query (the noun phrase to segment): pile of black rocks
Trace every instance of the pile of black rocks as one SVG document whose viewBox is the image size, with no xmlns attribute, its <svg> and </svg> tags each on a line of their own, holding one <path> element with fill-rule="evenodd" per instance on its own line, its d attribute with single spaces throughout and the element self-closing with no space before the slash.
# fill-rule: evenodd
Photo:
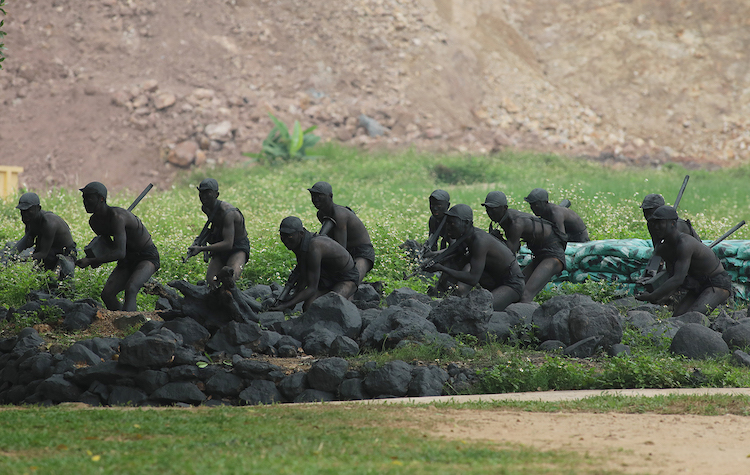
<svg viewBox="0 0 750 475">
<path fill-rule="evenodd" d="M 147 320 L 136 332 L 124 338 L 93 338 L 77 342 L 65 349 L 48 345 L 33 328 L 26 328 L 17 335 L 0 341 L 0 404 L 52 404 L 77 401 L 93 405 L 231 405 L 432 396 L 469 391 L 478 381 L 475 368 L 455 363 L 445 366 L 415 362 L 393 361 L 381 366 L 372 361 L 355 368 L 345 359 L 365 349 L 384 350 L 406 345 L 432 344 L 470 359 L 475 350 L 458 342 L 462 335 L 472 335 L 479 341 L 540 340 L 539 349 L 584 358 L 603 351 L 613 355 L 628 354 L 631 350 L 621 343 L 623 325 L 631 325 L 653 338 L 672 337 L 672 351 L 695 359 L 725 354 L 733 347 L 738 363 L 750 362 L 750 357 L 740 350 L 750 346 L 750 323 L 745 310 L 721 315 L 711 322 L 699 312 L 675 318 L 657 319 L 659 307 L 625 298 L 604 306 L 583 295 L 560 295 L 542 304 L 513 304 L 501 313 L 493 311 L 491 293 L 478 288 L 466 296 L 435 299 L 406 288 L 394 290 L 384 300 L 373 286 L 363 283 L 351 302 L 332 292 L 316 300 L 307 312 L 292 318 L 280 312 L 263 312 L 278 294 L 281 287 L 260 285 L 228 297 L 209 296 L 207 288 L 176 281 L 170 284 L 183 294 L 162 287 L 157 305 L 160 320 Z M 0 309 L 0 314 L 12 319 L 24 314 L 49 312 L 53 306 L 63 315 L 61 326 L 71 330 L 84 328 L 94 320 L 98 307 L 94 301 L 70 301 L 35 292 L 27 304 L 18 309 Z M 273 357 L 313 360 L 307 371 L 293 370 L 273 364 Z"/>
</svg>

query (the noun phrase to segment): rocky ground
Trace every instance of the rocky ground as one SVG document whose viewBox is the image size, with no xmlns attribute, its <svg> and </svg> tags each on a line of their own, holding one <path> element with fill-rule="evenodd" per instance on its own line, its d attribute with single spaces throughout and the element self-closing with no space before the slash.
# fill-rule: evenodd
<svg viewBox="0 0 750 475">
<path fill-rule="evenodd" d="M 338 0 L 327 2 L 249 0 L 169 2 L 154 0 L 49 1 L 8 5 L 5 67 L 0 73 L 0 165 L 23 165 L 22 184 L 33 189 L 78 186 L 96 178 L 112 187 L 139 190 L 147 180 L 166 186 L 180 169 L 244 161 L 243 152 L 256 152 L 272 125 L 267 115 L 269 111 L 288 123 L 298 119 L 304 126 L 317 125 L 322 138 L 368 148 L 412 148 L 484 154 L 510 147 L 594 157 L 606 162 L 654 165 L 673 160 L 693 166 L 726 166 L 749 160 L 750 62 L 748 58 L 750 4 L 737 0 L 631 1 L 590 0 L 573 5 L 549 0 Z M 373 137 L 360 119 L 363 114 L 385 127 L 383 135 Z"/>
</svg>

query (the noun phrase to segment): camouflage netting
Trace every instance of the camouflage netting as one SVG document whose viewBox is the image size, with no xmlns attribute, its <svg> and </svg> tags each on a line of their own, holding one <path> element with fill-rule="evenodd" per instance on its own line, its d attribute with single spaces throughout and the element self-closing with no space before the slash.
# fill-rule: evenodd
<svg viewBox="0 0 750 475">
<path fill-rule="evenodd" d="M 635 290 L 636 282 L 641 276 L 653 252 L 651 240 L 635 239 L 612 239 L 579 243 L 569 243 L 566 252 L 566 270 L 554 279 L 553 283 L 569 282 L 580 283 L 588 278 L 599 281 L 617 282 L 631 293 Z M 735 291 L 735 299 L 747 302 L 750 298 L 750 240 L 725 240 L 713 248 L 732 280 Z M 531 262 L 531 254 L 524 245 L 518 255 L 519 264 L 523 267 Z M 708 245 L 712 241 L 703 241 Z"/>
</svg>

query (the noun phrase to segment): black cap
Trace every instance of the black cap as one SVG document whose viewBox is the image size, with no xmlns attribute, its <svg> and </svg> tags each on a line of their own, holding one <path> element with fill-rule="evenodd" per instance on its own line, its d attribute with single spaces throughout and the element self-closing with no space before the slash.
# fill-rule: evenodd
<svg viewBox="0 0 750 475">
<path fill-rule="evenodd" d="M 280 225 L 279 232 L 286 234 L 291 234 L 300 231 L 305 230 L 302 222 L 299 217 L 293 216 L 288 216 L 282 220 Z"/>
<path fill-rule="evenodd" d="M 463 204 L 457 204 L 446 211 L 445 215 L 457 217 L 462 220 L 469 221 L 473 221 L 473 212 L 471 208 L 467 205 Z"/>
<path fill-rule="evenodd" d="M 199 191 L 206 190 L 219 191 L 219 186 L 217 180 L 210 178 L 206 178 L 202 180 L 197 188 Z"/>
<path fill-rule="evenodd" d="M 98 194 L 106 200 L 107 196 L 107 190 L 106 186 L 99 182 L 95 181 L 89 183 L 85 186 L 79 190 L 83 192 L 83 194 Z"/>
<path fill-rule="evenodd" d="M 331 195 L 333 194 L 332 190 L 332 186 L 327 182 L 323 181 L 318 181 L 320 182 L 315 183 L 312 187 L 307 189 L 312 193 L 318 193 L 327 195 Z"/>
<path fill-rule="evenodd" d="M 430 198 L 433 198 L 439 201 L 444 201 L 449 202 L 450 200 L 450 196 L 448 192 L 444 190 L 440 189 L 436 189 L 438 190 L 435 190 L 431 193 Z"/>
<path fill-rule="evenodd" d="M 645 209 L 653 209 L 658 208 L 665 205 L 665 201 L 661 194 L 648 194 L 644 199 L 640 207 L 640 208 Z"/>
<path fill-rule="evenodd" d="M 19 200 L 18 205 L 15 207 L 20 210 L 26 210 L 36 205 L 40 205 L 40 200 L 37 194 L 32 192 L 27 192 L 22 195 Z"/>
<path fill-rule="evenodd" d="M 677 220 L 678 216 L 677 212 L 675 208 L 670 206 L 661 206 L 655 210 L 653 214 L 649 217 L 649 221 L 654 220 Z"/>
<path fill-rule="evenodd" d="M 506 195 L 502 192 L 498 191 L 493 191 L 488 193 L 484 203 L 482 203 L 482 206 L 494 208 L 494 207 L 507 206 L 507 199 Z"/>
<path fill-rule="evenodd" d="M 533 203 L 543 201 L 548 201 L 548 193 L 545 189 L 539 188 L 534 188 L 525 199 L 528 203 Z"/>
</svg>

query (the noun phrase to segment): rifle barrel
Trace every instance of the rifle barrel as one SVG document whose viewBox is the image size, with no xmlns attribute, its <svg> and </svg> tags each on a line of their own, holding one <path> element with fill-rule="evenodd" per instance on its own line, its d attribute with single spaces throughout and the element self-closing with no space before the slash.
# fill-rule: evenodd
<svg viewBox="0 0 750 475">
<path fill-rule="evenodd" d="M 728 231 L 711 243 L 708 247 L 711 248 L 715 247 L 718 244 L 735 232 L 744 225 L 746 224 L 745 220 L 742 220 Z"/>
<path fill-rule="evenodd" d="M 150 182 L 146 187 L 127 209 L 127 210 L 132 212 L 132 211 L 140 202 L 153 187 L 154 185 Z"/>
<path fill-rule="evenodd" d="M 683 181 L 682 185 L 680 189 L 677 197 L 675 201 L 674 206 L 675 210 L 678 207 L 683 195 L 689 180 L 689 175 L 686 175 Z"/>
</svg>

